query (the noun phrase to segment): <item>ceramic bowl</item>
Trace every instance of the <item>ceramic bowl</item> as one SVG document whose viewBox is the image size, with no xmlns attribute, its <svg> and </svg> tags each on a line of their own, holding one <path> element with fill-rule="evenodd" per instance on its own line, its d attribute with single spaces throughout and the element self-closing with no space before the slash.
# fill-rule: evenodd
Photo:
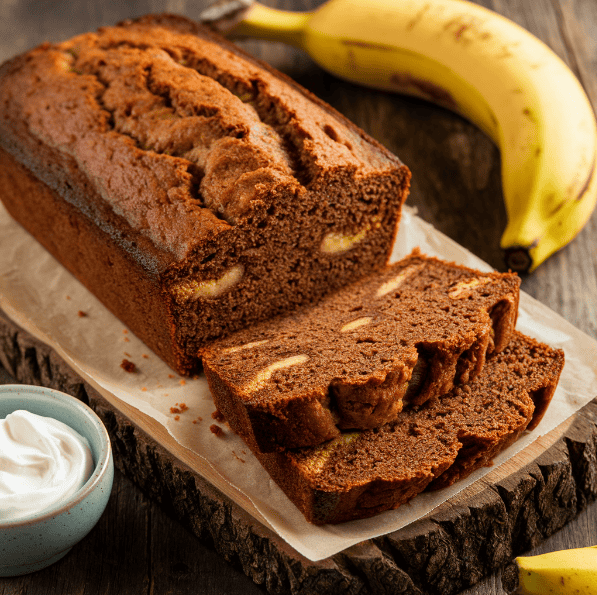
<svg viewBox="0 0 597 595">
<path fill-rule="evenodd" d="M 47 567 L 60 559 L 93 528 L 104 511 L 112 488 L 114 473 L 113 459 L 109 436 L 102 422 L 90 408 L 77 399 L 61 392 L 41 387 L 24 385 L 0 385 L 0 420 L 16 410 L 25 410 L 38 415 L 54 418 L 68 425 L 88 440 L 92 450 L 95 466 L 92 474 L 84 486 L 72 496 L 48 510 L 12 521 L 0 520 L 0 577 L 22 575 Z"/>
</svg>

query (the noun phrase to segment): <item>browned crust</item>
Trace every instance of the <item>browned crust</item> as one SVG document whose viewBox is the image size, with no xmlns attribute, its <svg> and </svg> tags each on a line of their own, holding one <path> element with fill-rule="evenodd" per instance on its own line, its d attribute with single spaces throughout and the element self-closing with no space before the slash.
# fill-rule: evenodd
<svg viewBox="0 0 597 595">
<path fill-rule="evenodd" d="M 134 19 L 127 19 L 119 24 L 125 26 L 132 24 L 155 24 L 199 36 L 218 43 L 231 52 L 269 73 L 302 94 L 310 101 L 325 111 L 344 126 L 357 134 L 365 141 L 373 146 L 388 159 L 392 161 L 399 167 L 403 165 L 400 159 L 383 145 L 334 108 L 308 90 L 284 73 L 277 70 L 266 62 L 250 54 L 231 41 L 219 35 L 205 25 L 179 15 L 164 13 L 152 15 L 147 15 Z"/>
<path fill-rule="evenodd" d="M 12 189 L 7 189 L 8 210 L 150 347 L 178 372 L 191 375 L 200 368 L 199 348 L 215 338 L 310 301 L 386 263 L 399 223 L 401 207 L 408 193 L 410 173 L 400 161 L 351 124 L 350 130 L 365 142 L 354 154 L 320 128 L 324 125 L 307 116 L 325 146 L 333 143 L 345 161 L 323 160 L 309 187 L 310 202 L 303 199 L 306 191 L 299 180 L 282 168 L 239 184 L 219 202 L 202 204 L 194 186 L 209 176 L 191 172 L 193 162 L 151 146 L 145 147 L 140 136 L 115 125 L 118 109 L 105 102 L 110 80 L 100 78 L 102 56 L 97 57 L 93 43 L 78 54 L 76 44 L 95 37 L 91 33 L 57 45 L 44 44 L 0 66 L 1 107 L 0 138 L 7 177 L 19 178 L 17 185 L 35 189 L 39 196 L 22 195 L 29 207 L 20 209 Z M 81 239 L 77 226 L 88 230 L 96 224 L 94 247 L 101 252 L 101 238 L 111 243 L 104 260 L 84 249 L 78 253 L 88 261 L 70 262 L 76 242 L 62 237 L 39 219 L 29 222 L 27 212 L 47 199 L 53 211 L 61 200 L 67 213 L 61 232 L 70 229 Z M 321 237 L 331 229 L 345 234 L 366 225 L 370 217 L 378 217 L 382 225 L 349 254 L 329 257 L 320 250 Z M 237 287 L 217 299 L 201 298 L 192 303 L 177 299 L 178 283 L 213 282 L 235 267 L 242 271 Z M 70 156 L 77 129 L 70 136 L 61 118 L 75 125 L 79 119 L 86 141 L 76 149 L 84 152 L 83 166 Z M 235 103 L 238 114 L 249 108 L 224 85 L 215 106 L 208 107 L 208 114 Z M 207 31 L 204 36 L 261 69 L 261 64 Z M 105 28 L 108 47 L 119 47 L 117 37 L 129 35 L 126 27 Z M 125 53 L 141 51 L 150 26 L 128 25 L 142 29 Z M 262 75 L 290 85 L 308 100 L 315 99 L 269 67 Z M 123 252 L 117 269 L 111 264 L 102 272 L 87 272 L 110 261 L 119 247 Z M 347 122 L 318 99 L 315 104 L 344 126 Z M 152 179 L 143 181 L 129 193 L 130 180 L 142 178 L 142 172 L 151 172 Z M 190 68 L 186 74 L 208 86 L 209 72 L 201 76 Z M 146 305 L 139 287 L 152 288 L 152 304 Z M 257 130 L 271 125 L 252 115 Z M 85 112 L 85 118 L 73 117 L 74 106 Z M 188 43 L 201 54 L 201 39 Z M 169 187 L 151 166 L 166 173 Z M 164 85 L 165 69 L 153 83 Z M 112 181 L 111 170 L 126 174 Z M 255 134 L 254 148 L 259 153 L 259 134 Z M 147 17 L 146 23 L 157 23 L 161 18 Z M 84 71 L 73 66 L 80 57 Z M 96 141 L 101 152 L 89 149 Z M 159 102 L 160 91 L 150 91 Z M 157 204 L 169 210 L 163 216 Z M 378 200 L 363 195 L 372 191 Z M 52 89 L 43 86 L 44 76 Z M 119 106 L 117 94 L 110 97 Z M 122 154 L 125 165 L 118 169 Z M 127 262 L 135 271 L 127 273 Z M 22 100 L 24 113 L 17 111 Z M 217 183 L 219 169 L 212 175 Z M 112 191 L 99 187 L 105 183 Z M 140 309 L 150 307 L 148 315 Z"/>
<path fill-rule="evenodd" d="M 161 290 L 159 277 L 152 277 L 139 261 L 124 250 L 116 238 L 107 233 L 81 214 L 77 208 L 65 201 L 0 147 L 0 196 L 9 213 L 60 262 L 87 287 L 92 288 L 97 298 L 120 319 L 128 322 L 138 336 L 144 342 L 173 368 L 180 367 L 181 353 L 177 352 L 171 338 L 173 331 L 172 316 Z M 126 221 L 121 221 L 122 229 L 127 229 Z M 129 230 L 130 236 L 135 237 L 134 231 Z M 144 240 L 137 237 L 139 244 Z M 143 306 L 135 308 L 135 304 Z"/>
</svg>

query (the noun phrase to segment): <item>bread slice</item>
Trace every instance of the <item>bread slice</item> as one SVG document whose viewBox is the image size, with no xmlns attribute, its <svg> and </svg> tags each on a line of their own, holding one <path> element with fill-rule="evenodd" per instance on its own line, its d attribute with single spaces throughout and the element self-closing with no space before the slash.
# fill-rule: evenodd
<svg viewBox="0 0 597 595">
<path fill-rule="evenodd" d="M 484 273 L 423 255 L 416 251 L 399 262 L 337 292 L 315 306 L 243 331 L 206 348 L 202 353 L 204 369 L 217 407 L 235 431 L 250 438 L 263 453 L 284 448 L 316 445 L 340 435 L 341 429 L 366 429 L 380 426 L 394 419 L 404 405 L 418 406 L 449 391 L 456 384 L 469 382 L 481 372 L 487 353 L 504 349 L 516 323 L 519 292 L 519 278 L 513 274 Z"/>
<path fill-rule="evenodd" d="M 454 389 L 442 399 L 430 401 L 417 410 L 406 409 L 399 413 L 397 419 L 379 429 L 347 432 L 320 446 L 269 453 L 260 451 L 251 435 L 243 436 L 260 462 L 309 522 L 316 524 L 334 523 L 372 516 L 384 510 L 396 508 L 426 489 L 438 489 L 452 484 L 478 468 L 489 465 L 495 456 L 518 439 L 525 430 L 534 428 L 542 418 L 554 393 L 564 362 L 564 354 L 515 331 L 512 341 L 503 351 L 489 358 L 480 376 L 468 385 Z"/>
</svg>

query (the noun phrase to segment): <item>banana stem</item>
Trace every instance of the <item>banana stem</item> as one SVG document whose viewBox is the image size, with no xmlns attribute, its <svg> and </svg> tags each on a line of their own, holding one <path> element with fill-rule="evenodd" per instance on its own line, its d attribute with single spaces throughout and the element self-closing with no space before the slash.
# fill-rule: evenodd
<svg viewBox="0 0 597 595">
<path fill-rule="evenodd" d="M 256 3 L 249 10 L 241 22 L 230 32 L 233 37 L 249 37 L 282 42 L 293 45 L 299 48 L 303 48 L 303 36 L 306 25 L 312 16 L 312 12 L 294 12 L 275 9 Z"/>
</svg>

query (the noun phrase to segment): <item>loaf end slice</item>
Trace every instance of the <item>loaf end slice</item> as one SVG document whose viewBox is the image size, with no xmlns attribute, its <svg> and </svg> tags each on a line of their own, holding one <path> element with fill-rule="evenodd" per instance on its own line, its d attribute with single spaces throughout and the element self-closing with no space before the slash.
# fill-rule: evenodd
<svg viewBox="0 0 597 595">
<path fill-rule="evenodd" d="M 485 273 L 426 256 L 416 251 L 403 260 L 342 289 L 313 306 L 243 331 L 210 346 L 202 352 L 204 369 L 217 407 L 237 433 L 251 436 L 261 451 L 316 445 L 340 435 L 341 430 L 375 428 L 393 420 L 403 407 L 417 407 L 446 393 L 456 384 L 465 384 L 480 374 L 488 354 L 501 351 L 509 341 L 517 318 L 520 279 L 514 274 Z"/>
</svg>

